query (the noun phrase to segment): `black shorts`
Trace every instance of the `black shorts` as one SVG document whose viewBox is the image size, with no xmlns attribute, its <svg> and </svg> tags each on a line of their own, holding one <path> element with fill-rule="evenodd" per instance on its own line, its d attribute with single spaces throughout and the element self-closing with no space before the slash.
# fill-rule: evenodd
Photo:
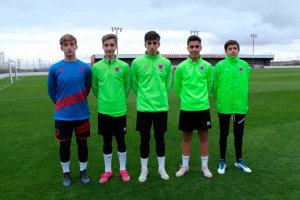
<svg viewBox="0 0 300 200">
<path fill-rule="evenodd" d="M 98 134 L 100 135 L 109 134 L 116 135 L 125 134 L 127 133 L 126 120 L 126 115 L 118 117 L 114 117 L 104 114 L 98 113 Z"/>
<path fill-rule="evenodd" d="M 161 112 L 143 112 L 137 111 L 136 127 L 136 131 L 143 132 L 150 132 L 151 130 L 152 123 L 153 123 L 153 127 L 155 132 L 166 132 L 167 130 L 168 113 L 167 111 Z"/>
<path fill-rule="evenodd" d="M 87 139 L 90 135 L 90 123 L 89 119 L 85 119 L 83 120 L 69 121 L 59 120 L 55 120 L 55 130 L 56 128 L 55 134 L 55 138 L 59 141 L 64 141 L 71 140 L 73 131 L 74 129 L 75 134 L 77 139 Z"/>
<path fill-rule="evenodd" d="M 210 111 L 208 108 L 207 110 L 199 111 L 188 111 L 180 110 L 179 123 L 179 130 L 186 132 L 191 132 L 195 130 L 201 131 L 202 130 L 207 130 L 211 128 L 211 122 Z"/>
</svg>

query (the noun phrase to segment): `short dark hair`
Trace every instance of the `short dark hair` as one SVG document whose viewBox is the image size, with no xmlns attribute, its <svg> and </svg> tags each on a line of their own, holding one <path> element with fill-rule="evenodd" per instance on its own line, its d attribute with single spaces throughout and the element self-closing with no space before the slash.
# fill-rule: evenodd
<svg viewBox="0 0 300 200">
<path fill-rule="evenodd" d="M 157 32 L 153 31 L 150 31 L 146 33 L 144 39 L 146 44 L 146 41 L 152 40 L 156 40 L 156 38 L 159 42 L 160 40 L 160 36 Z"/>
<path fill-rule="evenodd" d="M 115 42 L 117 46 L 117 41 L 118 39 L 116 35 L 114 34 L 107 34 L 103 36 L 102 39 L 102 43 L 103 45 L 105 41 L 111 39 L 113 39 Z"/>
<path fill-rule="evenodd" d="M 195 35 L 190 35 L 192 36 L 189 36 L 187 41 L 187 45 L 189 45 L 189 42 L 194 41 L 199 41 L 200 45 L 201 43 L 201 38 L 199 36 Z"/>
<path fill-rule="evenodd" d="M 237 45 L 239 51 L 240 49 L 239 43 L 235 40 L 229 40 L 225 43 L 224 48 L 226 52 L 228 46 L 231 45 Z"/>
<path fill-rule="evenodd" d="M 63 45 L 64 42 L 70 41 L 74 41 L 76 46 L 77 44 L 77 40 L 73 35 L 69 34 L 67 34 L 63 35 L 60 39 L 60 45 Z"/>
</svg>

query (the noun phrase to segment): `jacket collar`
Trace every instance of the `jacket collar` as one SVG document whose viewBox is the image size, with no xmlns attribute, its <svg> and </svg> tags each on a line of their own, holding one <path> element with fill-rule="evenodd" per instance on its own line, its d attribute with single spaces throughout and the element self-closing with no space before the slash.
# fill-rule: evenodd
<svg viewBox="0 0 300 200">
<path fill-rule="evenodd" d="M 103 62 L 107 64 L 114 64 L 118 59 L 116 55 L 115 58 L 112 60 L 108 60 L 104 57 L 106 56 L 103 57 Z"/>
<path fill-rule="evenodd" d="M 228 56 L 226 56 L 226 61 L 227 59 L 230 63 L 234 63 L 238 62 L 239 58 L 238 56 L 234 57 Z"/>
<path fill-rule="evenodd" d="M 149 59 L 155 59 L 159 57 L 160 56 L 160 52 L 158 51 L 156 52 L 158 53 L 154 56 L 147 54 L 147 52 L 145 52 L 145 57 Z"/>
<path fill-rule="evenodd" d="M 197 64 L 202 61 L 202 55 L 200 55 L 200 57 L 195 64 Z M 194 64 L 193 60 L 188 56 L 187 58 L 189 60 L 187 61 Z"/>
</svg>

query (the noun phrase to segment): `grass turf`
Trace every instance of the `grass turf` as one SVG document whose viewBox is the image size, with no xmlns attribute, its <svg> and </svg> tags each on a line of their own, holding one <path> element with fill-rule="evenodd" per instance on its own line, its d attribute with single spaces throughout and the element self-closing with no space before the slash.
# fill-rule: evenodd
<svg viewBox="0 0 300 200">
<path fill-rule="evenodd" d="M 8 78 L 0 80 L 0 133 L 1 139 L 0 152 L 0 182 L 0 199 L 146 199 L 263 199 L 300 199 L 300 175 L 299 171 L 300 161 L 299 141 L 300 125 L 300 69 L 265 69 L 261 70 L 252 70 L 250 81 L 249 112 L 246 120 L 243 153 L 244 158 L 253 172 L 249 175 L 234 167 L 234 159 L 233 136 L 232 131 L 228 139 L 227 162 L 226 175 L 220 175 L 216 173 L 219 155 L 218 140 L 218 121 L 214 103 L 211 98 L 211 111 L 213 126 L 209 133 L 210 145 L 210 151 L 209 166 L 214 176 L 210 180 L 203 177 L 200 171 L 200 161 L 198 153 L 199 140 L 194 136 L 190 162 L 190 172 L 183 177 L 177 179 L 174 175 L 181 162 L 181 134 L 177 129 L 177 125 L 179 110 L 179 101 L 172 90 L 169 100 L 170 106 L 168 126 L 169 130 L 165 137 L 166 145 L 166 169 L 170 176 L 170 181 L 162 181 L 157 173 L 157 160 L 155 154 L 155 146 L 153 134 L 151 140 L 151 150 L 149 162 L 149 174 L 148 179 L 143 185 L 137 181 L 140 171 L 139 148 L 139 135 L 134 131 L 136 114 L 135 107 L 135 96 L 132 92 L 128 99 L 128 132 L 126 136 L 127 150 L 127 168 L 132 178 L 131 183 L 122 183 L 118 174 L 118 160 L 116 154 L 116 142 L 112 143 L 114 147 L 113 163 L 114 177 L 105 185 L 98 185 L 99 174 L 104 170 L 102 154 L 102 140 L 97 133 L 97 112 L 96 101 L 93 95 L 89 94 L 89 99 L 91 114 L 91 136 L 88 141 L 89 149 L 88 173 L 91 180 L 90 185 L 82 185 L 79 180 L 79 166 L 77 156 L 76 142 L 73 137 L 71 156 L 71 173 L 73 184 L 70 188 L 63 188 L 62 183 L 62 177 L 58 154 L 59 145 L 54 138 L 53 106 L 47 94 L 46 84 L 47 76 L 22 77 L 19 82 L 8 87 Z"/>
</svg>

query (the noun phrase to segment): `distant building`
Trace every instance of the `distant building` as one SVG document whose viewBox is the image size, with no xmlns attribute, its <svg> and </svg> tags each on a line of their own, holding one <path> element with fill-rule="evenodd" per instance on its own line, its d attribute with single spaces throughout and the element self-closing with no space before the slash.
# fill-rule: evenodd
<svg viewBox="0 0 300 200">
<path fill-rule="evenodd" d="M 244 55 L 240 54 L 239 57 L 249 63 L 249 65 L 256 66 L 268 66 L 271 64 L 271 60 L 274 60 L 274 55 Z M 187 58 L 188 54 L 163 54 L 161 55 L 171 60 L 173 66 L 174 65 L 175 66 Z M 219 61 L 225 58 L 225 54 L 202 54 L 203 59 L 204 59 L 214 65 Z M 144 55 L 142 54 L 119 54 L 118 57 L 119 58 L 131 65 L 133 59 L 139 56 Z M 91 56 L 91 65 L 92 65 L 96 62 L 102 59 L 105 56 L 102 54 L 95 54 Z"/>
</svg>

